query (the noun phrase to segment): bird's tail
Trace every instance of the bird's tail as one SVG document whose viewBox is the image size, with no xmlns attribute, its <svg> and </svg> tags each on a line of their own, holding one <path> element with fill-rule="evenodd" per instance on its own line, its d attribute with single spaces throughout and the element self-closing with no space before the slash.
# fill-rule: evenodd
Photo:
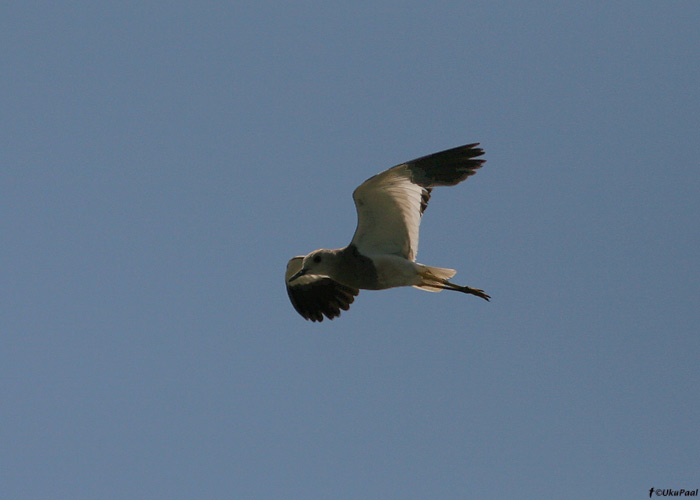
<svg viewBox="0 0 700 500">
<path fill-rule="evenodd" d="M 425 291 L 434 292 L 439 292 L 446 287 L 442 284 L 456 274 L 456 270 L 445 268 L 421 265 L 419 264 L 420 268 L 419 271 L 419 275 L 422 281 L 420 285 L 414 285 L 414 287 Z"/>
</svg>

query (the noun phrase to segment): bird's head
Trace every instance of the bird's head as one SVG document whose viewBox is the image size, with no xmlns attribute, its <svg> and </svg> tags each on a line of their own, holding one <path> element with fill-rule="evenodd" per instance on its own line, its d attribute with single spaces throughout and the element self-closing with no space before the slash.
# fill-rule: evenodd
<svg viewBox="0 0 700 500">
<path fill-rule="evenodd" d="M 288 281 L 290 283 L 302 276 L 308 274 L 328 276 L 332 276 L 335 262 L 337 258 L 337 251 L 325 249 L 320 249 L 312 252 L 303 258 L 301 270 L 291 277 Z"/>
</svg>

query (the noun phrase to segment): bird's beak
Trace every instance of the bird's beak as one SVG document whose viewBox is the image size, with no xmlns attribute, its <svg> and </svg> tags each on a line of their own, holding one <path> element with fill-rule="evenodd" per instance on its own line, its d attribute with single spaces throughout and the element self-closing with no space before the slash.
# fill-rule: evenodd
<svg viewBox="0 0 700 500">
<path fill-rule="evenodd" d="M 301 269 L 301 270 L 288 279 L 289 284 L 290 283 L 300 277 L 304 275 L 309 271 L 305 269 Z"/>
</svg>

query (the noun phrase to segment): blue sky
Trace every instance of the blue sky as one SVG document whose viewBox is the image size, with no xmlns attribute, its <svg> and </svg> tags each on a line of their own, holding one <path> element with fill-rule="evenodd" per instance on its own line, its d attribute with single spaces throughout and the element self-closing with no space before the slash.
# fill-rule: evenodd
<svg viewBox="0 0 700 500">
<path fill-rule="evenodd" d="M 700 31 L 698 2 L 230 2 L 37 2 L 14 2 L 1 8 L 0 228 L 2 232 L 0 491 L 2 499 L 277 498 L 647 498 L 649 488 L 700 488 L 700 265 Z M 347 245 L 356 224 L 351 191 L 366 178 L 402 161 L 470 142 L 481 142 L 488 162 L 460 187 L 436 189 L 423 221 L 419 262 L 460 270 L 454 281 L 487 290 L 492 302 L 454 293 L 429 294 L 411 288 L 361 293 L 349 311 L 333 322 L 307 323 L 290 307 L 284 287 L 283 271 L 290 256 Z"/>
</svg>

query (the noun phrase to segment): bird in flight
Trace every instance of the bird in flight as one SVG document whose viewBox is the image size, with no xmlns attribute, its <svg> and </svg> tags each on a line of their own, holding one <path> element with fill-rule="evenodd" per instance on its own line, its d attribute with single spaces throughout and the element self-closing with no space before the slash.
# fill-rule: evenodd
<svg viewBox="0 0 700 500">
<path fill-rule="evenodd" d="M 438 292 L 444 289 L 475 295 L 488 301 L 490 297 L 482 290 L 448 282 L 457 272 L 452 269 L 428 266 L 415 262 L 418 246 L 420 221 L 429 201 L 433 187 L 456 185 L 475 173 L 485 161 L 480 158 L 484 153 L 477 142 L 429 155 L 400 164 L 370 178 L 360 185 L 353 193 L 358 219 L 356 231 L 349 245 L 340 249 L 318 249 L 305 256 L 295 256 L 288 262 L 285 277 L 287 292 L 293 306 L 304 319 L 321 322 L 325 317 L 331 320 L 340 315 L 341 309 L 347 311 L 361 289 L 378 290 L 402 286 L 412 286 L 425 291 Z"/>
</svg>

